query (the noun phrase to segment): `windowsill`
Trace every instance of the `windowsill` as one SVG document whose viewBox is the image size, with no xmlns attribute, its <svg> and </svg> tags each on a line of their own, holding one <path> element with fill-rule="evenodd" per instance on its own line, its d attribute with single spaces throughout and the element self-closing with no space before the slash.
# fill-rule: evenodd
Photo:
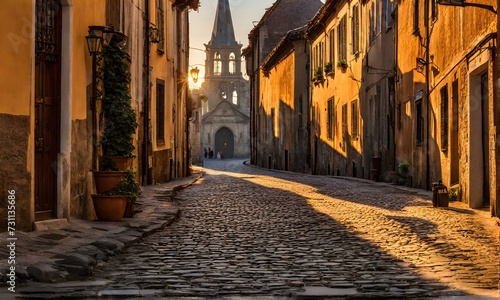
<svg viewBox="0 0 500 300">
<path fill-rule="evenodd" d="M 156 144 L 158 146 L 164 146 L 165 144 L 165 140 L 163 139 L 157 139 Z"/>
</svg>

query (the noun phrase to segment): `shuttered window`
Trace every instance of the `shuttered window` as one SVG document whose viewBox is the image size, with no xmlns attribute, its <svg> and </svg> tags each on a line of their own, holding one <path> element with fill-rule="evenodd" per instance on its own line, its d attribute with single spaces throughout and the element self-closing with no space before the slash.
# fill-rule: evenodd
<svg viewBox="0 0 500 300">
<path fill-rule="evenodd" d="M 352 35 L 352 52 L 355 56 L 359 51 L 359 5 L 355 5 L 353 8 L 352 13 L 352 31 L 351 29 Z"/>
<path fill-rule="evenodd" d="M 441 88 L 440 92 L 441 96 L 441 106 L 440 104 L 441 110 L 441 150 L 445 152 L 448 148 L 448 129 L 449 123 L 448 121 L 449 109 L 448 100 L 449 102 L 448 95 L 448 88 L 446 84 L 445 86 Z"/>
<path fill-rule="evenodd" d="M 346 19 L 347 19 L 346 15 L 344 15 L 341 20 L 338 26 L 337 32 L 338 40 L 338 60 L 341 61 L 347 61 L 347 32 Z"/>
<path fill-rule="evenodd" d="M 163 80 L 157 79 L 156 84 L 156 132 L 157 144 L 163 145 L 165 142 L 165 85 L 165 81 Z"/>
</svg>

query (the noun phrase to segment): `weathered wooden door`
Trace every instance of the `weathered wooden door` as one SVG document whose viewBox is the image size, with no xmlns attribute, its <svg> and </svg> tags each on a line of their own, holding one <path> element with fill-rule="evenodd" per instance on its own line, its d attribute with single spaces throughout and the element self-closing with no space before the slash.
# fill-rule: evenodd
<svg viewBox="0 0 500 300">
<path fill-rule="evenodd" d="M 56 0 L 36 0 L 36 7 L 35 82 L 35 132 L 34 136 L 35 152 L 35 220 L 41 220 L 56 217 L 57 191 L 57 156 L 59 152 L 60 128 L 60 100 L 61 80 L 60 69 L 61 11 L 60 6 Z"/>
</svg>

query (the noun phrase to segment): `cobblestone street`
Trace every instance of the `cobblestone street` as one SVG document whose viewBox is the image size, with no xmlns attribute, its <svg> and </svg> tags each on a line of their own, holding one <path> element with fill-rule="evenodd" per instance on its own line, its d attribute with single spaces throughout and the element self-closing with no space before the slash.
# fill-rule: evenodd
<svg viewBox="0 0 500 300">
<path fill-rule="evenodd" d="M 205 173 L 199 182 L 176 194 L 182 213 L 180 219 L 160 233 L 155 234 L 104 264 L 96 268 L 94 279 L 88 282 L 87 290 L 98 289 L 101 296 L 140 296 L 246 296 L 328 296 L 332 298 L 374 297 L 389 298 L 457 296 L 466 294 L 497 295 L 498 279 L 498 254 L 496 230 L 480 216 L 454 202 L 449 209 L 432 207 L 428 192 L 415 190 L 402 190 L 391 186 L 324 176 L 314 176 L 264 170 L 245 165 L 239 160 L 205 160 Z"/>
</svg>

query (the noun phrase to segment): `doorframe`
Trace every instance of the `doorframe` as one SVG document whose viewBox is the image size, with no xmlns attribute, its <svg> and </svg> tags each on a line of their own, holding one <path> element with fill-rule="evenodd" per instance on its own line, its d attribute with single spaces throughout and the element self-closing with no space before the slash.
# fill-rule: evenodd
<svg viewBox="0 0 500 300">
<path fill-rule="evenodd" d="M 484 52 L 472 60 L 469 65 L 468 83 L 468 132 L 469 140 L 467 141 L 468 163 L 469 172 L 468 172 L 466 196 L 470 208 L 482 208 L 484 204 L 483 194 L 484 196 L 483 183 L 484 179 L 483 154 L 483 115 L 481 93 L 481 75 L 488 71 L 488 85 L 490 85 L 491 80 L 489 72 L 490 59 L 489 52 Z M 488 106 L 491 106 L 491 95 L 488 95 Z"/>
</svg>

